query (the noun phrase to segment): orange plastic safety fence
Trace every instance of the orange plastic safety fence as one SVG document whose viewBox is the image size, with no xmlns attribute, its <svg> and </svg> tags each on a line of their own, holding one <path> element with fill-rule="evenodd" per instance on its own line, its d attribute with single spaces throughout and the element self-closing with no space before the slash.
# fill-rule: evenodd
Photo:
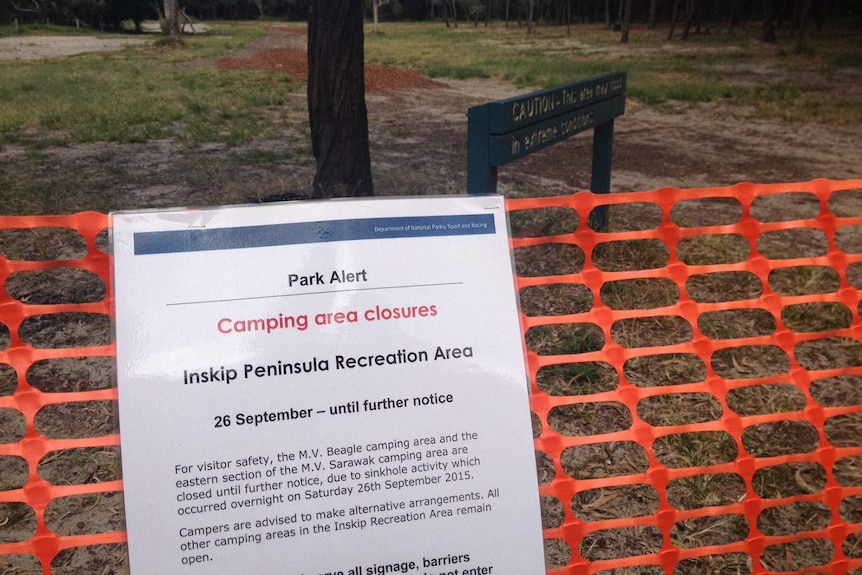
<svg viewBox="0 0 862 575">
<path fill-rule="evenodd" d="M 513 219 L 522 210 L 574 209 L 579 217 L 578 231 L 551 236 L 514 238 L 514 252 L 567 247 L 578 268 L 557 276 L 518 277 L 522 298 L 538 286 L 580 286 L 592 304 L 564 315 L 538 314 L 523 317 L 532 383 L 532 408 L 542 427 L 535 445 L 548 470 L 539 491 L 563 509 L 557 525 L 545 530 L 546 540 L 556 540 L 566 563 L 550 573 L 584 574 L 638 566 L 641 573 L 764 573 L 775 571 L 842 574 L 862 568 L 862 324 L 859 311 L 862 253 L 862 181 L 835 182 L 820 180 L 804 184 L 770 185 L 743 184 L 726 189 L 668 190 L 603 197 L 584 194 L 554 199 L 509 201 L 508 208 Z M 585 226 L 587 214 L 599 204 L 619 205 L 639 205 L 629 232 L 595 233 Z M 840 325 L 799 329 L 793 311 L 818 315 L 823 305 L 838 309 L 844 317 Z M 793 406 L 745 404 L 743 391 L 779 399 L 783 395 L 769 392 L 792 385 L 799 400 Z M 572 350 L 544 352 L 537 343 L 555 335 L 581 338 Z M 671 286 L 672 299 L 642 306 L 651 283 Z M 787 494 L 770 491 L 780 477 L 775 470 L 789 470 L 799 490 Z M 782 271 L 793 271 L 807 280 L 796 293 L 787 293 Z M 725 259 L 728 246 L 739 252 L 729 263 L 699 264 L 716 249 Z M 662 345 L 639 346 L 640 331 L 657 332 Z M 770 254 L 770 241 L 792 242 L 790 254 Z M 649 263 L 641 270 L 620 259 L 634 251 Z M 602 367 L 611 373 L 610 384 L 592 390 Z M 790 529 L 774 519 L 784 513 L 800 517 Z M 701 374 L 673 372 L 685 363 L 700 367 Z M 844 386 L 847 396 L 819 392 L 831 385 Z M 763 322 L 768 325 L 740 337 L 749 323 Z M 811 274 L 829 276 L 828 286 L 822 289 Z M 648 226 L 643 213 L 654 212 L 654 227 Z M 569 419 L 578 416 L 586 423 L 574 426 Z M 665 420 L 655 420 L 656 410 L 664 411 Z M 712 290 L 701 289 L 717 278 Z M 545 337 L 531 339 L 533 329 Z"/>
<path fill-rule="evenodd" d="M 109 254 L 97 248 L 97 238 L 108 226 L 108 215 L 90 212 L 57 217 L 0 217 L 0 296 L 0 369 L 0 392 L 0 489 L 0 554 L 30 554 L 39 560 L 43 574 L 51 574 L 52 560 L 63 550 L 82 546 L 125 542 L 125 532 L 61 536 L 46 524 L 46 512 L 53 502 L 62 498 L 122 491 L 122 480 L 77 483 L 73 476 L 51 483 L 39 475 L 40 463 L 62 450 L 120 445 L 117 433 L 94 437 L 81 430 L 78 437 L 53 439 L 40 431 L 39 412 L 49 406 L 116 400 L 115 386 L 87 391 L 67 391 L 69 382 L 56 382 L 41 389 L 27 382 L 34 366 L 64 358 L 113 357 L 116 351 L 110 340 L 97 347 L 61 347 L 45 341 L 33 346 L 22 339 L 22 332 L 38 330 L 38 322 L 49 316 L 67 317 L 74 323 L 86 317 L 110 318 L 113 312 Z M 102 280 L 103 290 L 95 300 L 84 303 L 28 304 L 26 297 L 13 298 L 8 292 L 16 277 L 57 269 L 85 270 Z M 33 535 L 21 539 L 28 529 Z M 23 427 L 23 435 L 12 436 Z"/>
<path fill-rule="evenodd" d="M 862 573 L 862 326 L 859 295 L 862 284 L 862 181 L 817 182 L 691 190 L 668 189 L 603 196 L 586 195 L 508 201 L 532 385 L 531 402 L 537 425 L 536 447 L 545 516 L 546 550 L 551 574 L 588 574 L 627 568 L 630 573 Z M 111 316 L 110 257 L 99 248 L 108 216 L 87 212 L 65 217 L 0 217 L 0 393 L 0 558 L 32 556 L 49 575 L 63 550 L 125 542 L 122 527 L 68 534 L 51 505 L 62 497 L 91 496 L 98 511 L 99 497 L 120 494 L 122 480 L 99 482 L 98 473 L 76 478 L 45 473 L 45 463 L 63 450 L 116 447 L 120 436 L 83 429 L 75 438 L 54 438 L 39 413 L 56 404 L 116 401 L 115 388 L 78 390 L 67 383 L 45 384 L 46 361 L 114 356 L 112 341 L 96 347 L 75 347 L 75 337 L 55 346 L 31 335 L 42 316 L 66 314 L 88 330 L 84 316 Z M 77 268 L 94 274 L 104 283 L 104 293 L 83 303 L 33 303 L 10 288 L 10 277 L 55 268 Z M 71 259 L 34 257 L 44 228 L 72 230 L 82 245 Z M 612 228 L 630 230 L 596 234 L 585 224 L 589 213 L 598 205 L 612 205 Z M 34 252 L 9 256 L 3 245 L 17 231 L 33 233 Z M 8 529 L 29 510 L 32 529 Z"/>
</svg>

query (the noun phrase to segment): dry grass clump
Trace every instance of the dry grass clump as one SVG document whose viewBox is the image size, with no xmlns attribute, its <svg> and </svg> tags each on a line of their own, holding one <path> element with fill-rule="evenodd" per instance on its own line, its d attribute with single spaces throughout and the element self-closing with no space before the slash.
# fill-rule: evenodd
<svg viewBox="0 0 862 575">
<path fill-rule="evenodd" d="M 573 362 L 542 367 L 538 372 L 536 378 L 538 387 L 544 392 L 556 396 L 564 396 L 585 395 L 615 390 L 620 382 L 616 370 L 609 364 L 605 362 Z"/>
<path fill-rule="evenodd" d="M 631 279 L 610 281 L 603 284 L 600 291 L 601 300 L 607 306 L 615 310 L 653 309 L 669 306 L 677 302 L 679 298 L 679 289 L 673 281 L 666 278 L 639 278 Z"/>
<path fill-rule="evenodd" d="M 704 380 L 706 376 L 706 366 L 701 358 L 695 354 L 683 353 L 649 355 L 632 358 L 626 361 L 623 369 L 626 379 L 631 383 L 639 387 L 650 387 L 676 385 L 699 382 Z"/>
<path fill-rule="evenodd" d="M 585 286 L 581 284 L 549 284 L 526 287 L 520 291 L 521 311 L 529 316 L 553 316 L 583 313 L 592 309 L 594 304 L 592 292 Z"/>
<path fill-rule="evenodd" d="M 596 402 L 594 403 L 583 403 L 561 406 L 553 408 L 548 415 L 548 423 L 561 434 L 568 436 L 594 436 L 629 429 L 632 423 L 632 415 L 624 404 L 617 402 Z"/>
</svg>

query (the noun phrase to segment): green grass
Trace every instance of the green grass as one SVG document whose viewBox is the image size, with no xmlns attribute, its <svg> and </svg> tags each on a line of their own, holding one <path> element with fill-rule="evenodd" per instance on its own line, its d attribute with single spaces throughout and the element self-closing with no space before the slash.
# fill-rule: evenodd
<svg viewBox="0 0 862 575">
<path fill-rule="evenodd" d="M 243 143 L 259 136 L 274 136 L 279 133 L 281 108 L 285 105 L 287 94 L 299 89 L 285 74 L 255 71 L 220 70 L 211 66 L 195 67 L 181 65 L 190 61 L 232 53 L 265 32 L 253 26 L 216 26 L 213 34 L 185 38 L 186 45 L 173 51 L 155 50 L 151 45 L 129 48 L 117 53 L 87 54 L 63 59 L 0 62 L 0 74 L 5 79 L 0 88 L 0 105 L 5 111 L 0 117 L 0 144 L 16 141 L 22 132 L 47 137 L 56 144 L 101 141 L 136 142 L 170 137 L 191 144 L 210 142 Z"/>
<path fill-rule="evenodd" d="M 665 30 L 650 31 L 636 26 L 629 45 L 620 45 L 617 35 L 595 25 L 574 26 L 568 36 L 563 28 L 541 27 L 531 36 L 517 26 L 462 27 L 448 29 L 438 23 L 412 24 L 385 23 L 383 34 L 365 36 L 367 61 L 412 68 L 432 77 L 504 79 L 523 87 L 548 87 L 614 71 L 628 72 L 628 98 L 672 111 L 674 101 L 689 105 L 712 102 L 749 107 L 766 116 L 795 121 L 819 121 L 838 125 L 862 122 L 862 110 L 857 93 L 843 89 L 862 68 L 862 53 L 855 38 L 812 37 L 812 54 L 794 55 L 787 40 L 777 47 L 767 46 L 740 32 L 696 36 L 687 42 L 666 42 Z M 152 41 L 117 52 L 81 55 L 64 59 L 29 61 L 0 61 L 0 108 L 0 145 L 24 138 L 29 145 L 106 141 L 133 142 L 169 138 L 195 145 L 207 142 L 244 143 L 256 137 L 277 136 L 287 121 L 283 111 L 287 94 L 302 89 L 281 73 L 227 70 L 187 65 L 192 61 L 234 53 L 268 30 L 259 24 L 213 23 L 209 33 L 185 37 L 185 45 L 175 50 L 159 45 L 157 35 L 124 35 Z M 23 26 L 23 34 L 95 34 L 92 30 L 46 26 Z M 0 27 L 0 37 L 14 34 L 12 26 Z"/>
<path fill-rule="evenodd" d="M 6 24 L 0 25 L 0 38 L 8 36 L 25 35 L 93 35 L 93 29 L 70 27 L 72 26 L 63 26 L 52 24 L 42 24 L 34 23 L 32 24 L 23 24 L 19 25 L 17 31 L 14 24 Z"/>
<path fill-rule="evenodd" d="M 385 35 L 366 37 L 366 56 L 371 61 L 414 68 L 432 77 L 467 78 L 493 78 L 511 81 L 522 87 L 550 87 L 613 71 L 628 72 L 627 94 L 632 98 L 649 105 L 658 105 L 673 101 L 689 103 L 721 102 L 753 107 L 763 115 L 795 121 L 821 121 L 836 124 L 846 124 L 862 121 L 862 106 L 845 95 L 833 75 L 840 70 L 862 67 L 862 53 L 853 39 L 812 38 L 810 55 L 793 55 L 790 44 L 777 48 L 738 33 L 732 37 L 725 33 L 697 36 L 686 42 L 666 42 L 666 29 L 648 30 L 635 28 L 629 45 L 620 45 L 617 34 L 609 33 L 601 26 L 574 26 L 570 35 L 563 28 L 542 27 L 532 36 L 527 36 L 523 28 L 501 26 L 449 29 L 439 25 L 385 24 Z M 727 72 L 735 66 L 755 67 L 749 75 Z M 762 66 L 771 72 L 764 81 L 759 73 Z M 834 92 L 829 98 L 823 93 L 831 87 Z"/>
</svg>

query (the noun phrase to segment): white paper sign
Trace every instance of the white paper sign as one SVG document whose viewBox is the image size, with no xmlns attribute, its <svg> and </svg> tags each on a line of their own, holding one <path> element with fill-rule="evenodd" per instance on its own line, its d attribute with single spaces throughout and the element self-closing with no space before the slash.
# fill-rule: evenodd
<svg viewBox="0 0 862 575">
<path fill-rule="evenodd" d="M 492 197 L 405 198 L 295 203 L 196 210 L 113 214 L 113 223 L 121 445 L 131 574 L 382 575 L 527 575 L 544 573 L 538 493 L 525 372 L 503 199 Z"/>
</svg>

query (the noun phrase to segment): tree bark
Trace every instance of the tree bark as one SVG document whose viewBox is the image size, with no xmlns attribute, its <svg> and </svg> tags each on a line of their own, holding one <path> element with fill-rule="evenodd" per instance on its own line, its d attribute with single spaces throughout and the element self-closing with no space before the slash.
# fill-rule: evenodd
<svg viewBox="0 0 862 575">
<path fill-rule="evenodd" d="M 166 7 L 169 29 L 171 43 L 175 46 L 181 44 L 181 32 L 179 16 L 178 0 L 166 0 Z"/>
<path fill-rule="evenodd" d="M 528 24 L 527 33 L 532 35 L 533 29 L 534 7 L 535 1 L 536 0 L 529 0 Z"/>
<path fill-rule="evenodd" d="M 309 71 L 307 92 L 312 148 L 317 166 L 312 192 L 314 198 L 365 196 L 373 195 L 373 186 L 371 173 L 364 75 L 363 3 L 359 0 L 316 0 L 310 3 L 308 21 L 308 59 Z"/>
</svg>

